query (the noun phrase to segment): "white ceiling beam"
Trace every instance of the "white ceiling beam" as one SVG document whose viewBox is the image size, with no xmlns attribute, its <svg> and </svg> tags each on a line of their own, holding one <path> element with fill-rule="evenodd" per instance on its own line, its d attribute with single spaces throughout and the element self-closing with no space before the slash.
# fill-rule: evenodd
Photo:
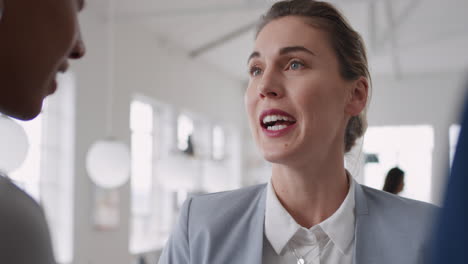
<svg viewBox="0 0 468 264">
<path fill-rule="evenodd" d="M 170 8 L 134 13 L 135 12 L 128 13 L 122 12 L 117 15 L 117 19 L 127 21 L 145 20 L 150 19 L 165 17 L 192 16 L 201 16 L 213 14 L 219 14 L 228 13 L 249 11 L 257 9 L 261 10 L 265 12 L 267 11 L 269 7 L 279 0 L 268 1 L 256 0 L 246 0 L 238 4 L 234 4 L 222 6 L 187 7 L 181 8 Z M 363 2 L 368 0 L 333 0 L 329 2 L 338 3 Z"/>
<path fill-rule="evenodd" d="M 421 1 L 422 0 L 411 0 L 401 13 L 396 16 L 393 14 L 394 18 L 393 19 L 393 25 L 390 25 L 388 29 L 384 30 L 380 40 L 376 43 L 376 47 L 381 47 L 385 45 L 385 43 L 389 41 L 392 36 L 391 30 L 392 31 L 398 31 L 398 28 L 402 27 L 411 14 L 419 5 Z M 387 4 L 388 6 L 389 1 L 385 0 L 386 8 L 387 9 L 388 9 Z M 392 9 L 392 13 L 394 13 L 393 11 Z M 385 11 L 388 12 L 388 10 Z"/>
<path fill-rule="evenodd" d="M 204 16 L 213 14 L 218 15 L 226 13 L 232 13 L 250 11 L 257 9 L 266 10 L 269 6 L 269 4 L 263 3 L 257 3 L 253 4 L 246 4 L 223 6 L 202 7 L 182 8 L 173 8 L 162 10 L 157 10 L 145 12 L 131 13 L 121 13 L 117 15 L 117 19 L 121 21 L 142 21 L 150 19 L 169 17 L 173 18 L 184 16 Z"/>
<path fill-rule="evenodd" d="M 245 33 L 246 33 L 255 28 L 255 26 L 259 23 L 256 21 L 247 24 L 212 41 L 206 43 L 206 44 L 202 45 L 198 48 L 194 49 L 188 53 L 191 58 L 197 57 L 206 52 L 224 44 L 229 41 L 238 37 Z"/>
</svg>

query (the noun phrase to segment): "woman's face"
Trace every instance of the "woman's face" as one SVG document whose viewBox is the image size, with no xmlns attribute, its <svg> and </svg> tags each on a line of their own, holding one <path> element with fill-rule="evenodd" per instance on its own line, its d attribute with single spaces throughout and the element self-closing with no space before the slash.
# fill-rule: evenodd
<svg viewBox="0 0 468 264">
<path fill-rule="evenodd" d="M 57 85 L 55 80 L 57 72 L 65 72 L 68 67 L 68 59 L 77 59 L 84 55 L 84 45 L 81 38 L 77 17 L 78 12 L 83 8 L 84 0 L 4 0 L 4 12 L 0 22 L 0 111 L 13 117 L 26 120 L 34 118 L 41 111 L 43 98 L 55 91 Z"/>
<path fill-rule="evenodd" d="M 254 51 L 249 58 L 248 64 L 250 76 L 250 80 L 245 95 L 245 103 L 253 135 L 265 158 L 270 162 L 288 164 L 306 162 L 325 158 L 331 149 L 343 151 L 344 137 L 344 129 L 350 115 L 355 115 L 356 109 L 349 106 L 350 91 L 357 81 L 346 81 L 340 75 L 338 61 L 328 39 L 327 33 L 323 31 L 306 24 L 302 17 L 288 16 L 274 20 L 266 25 L 259 34 L 255 42 Z"/>
</svg>

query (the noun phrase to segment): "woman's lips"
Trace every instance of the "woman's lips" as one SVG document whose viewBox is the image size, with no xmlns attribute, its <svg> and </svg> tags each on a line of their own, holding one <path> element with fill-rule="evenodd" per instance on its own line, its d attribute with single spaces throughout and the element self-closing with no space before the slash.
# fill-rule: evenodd
<svg viewBox="0 0 468 264">
<path fill-rule="evenodd" d="M 289 118 L 295 121 L 295 117 L 290 114 L 282 110 L 276 109 L 271 109 L 263 111 L 262 112 L 259 118 L 261 123 L 265 117 L 271 115 L 269 116 L 277 115 L 284 116 Z"/>
<path fill-rule="evenodd" d="M 293 128 L 295 128 L 297 124 L 295 123 L 293 123 L 293 124 L 285 126 L 286 127 L 276 130 L 270 130 L 262 126 L 262 130 L 266 136 L 271 137 L 280 137 L 285 135 L 290 132 Z"/>
<path fill-rule="evenodd" d="M 58 83 L 57 85 L 57 80 L 55 79 L 53 79 L 49 87 L 48 95 L 51 95 L 55 93 L 57 89 Z"/>
<path fill-rule="evenodd" d="M 59 74 L 65 74 L 67 71 L 69 67 L 69 65 L 68 61 L 65 61 L 61 63 L 54 78 L 51 83 L 48 91 L 48 95 L 51 95 L 55 93 L 58 87 L 58 85 L 57 78 Z"/>
<path fill-rule="evenodd" d="M 262 112 L 259 118 L 260 125 L 263 131 L 267 136 L 272 137 L 279 137 L 284 135 L 290 131 L 290 130 L 296 126 L 296 121 L 295 117 L 288 113 L 282 110 L 276 109 L 270 109 Z"/>
</svg>

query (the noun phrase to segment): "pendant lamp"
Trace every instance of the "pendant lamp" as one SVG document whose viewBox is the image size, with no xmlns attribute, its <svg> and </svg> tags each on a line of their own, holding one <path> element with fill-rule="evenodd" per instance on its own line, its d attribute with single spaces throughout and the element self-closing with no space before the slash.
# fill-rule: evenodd
<svg viewBox="0 0 468 264">
<path fill-rule="evenodd" d="M 108 25 L 109 30 L 108 37 L 109 48 L 108 51 L 108 84 L 107 95 L 108 99 L 107 106 L 107 137 L 97 141 L 92 145 L 87 154 L 86 163 L 86 167 L 88 174 L 91 179 L 97 186 L 108 189 L 116 188 L 121 186 L 127 182 L 130 176 L 130 152 L 128 146 L 124 143 L 119 141 L 111 136 L 112 132 L 112 109 L 113 99 L 114 77 L 114 0 L 109 0 Z"/>
<path fill-rule="evenodd" d="M 22 126 L 10 118 L 4 115 L 0 115 L 0 171 L 6 174 L 11 172 L 19 168 L 23 163 L 26 159 L 29 147 L 29 143 L 28 138 L 24 129 Z"/>
</svg>

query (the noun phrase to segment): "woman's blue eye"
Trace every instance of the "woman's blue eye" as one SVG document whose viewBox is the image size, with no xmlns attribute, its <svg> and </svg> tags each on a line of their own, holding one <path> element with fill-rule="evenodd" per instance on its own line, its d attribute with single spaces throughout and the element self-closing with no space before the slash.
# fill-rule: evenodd
<svg viewBox="0 0 468 264">
<path fill-rule="evenodd" d="M 301 68 L 302 66 L 303 68 L 303 64 L 299 62 L 292 62 L 290 65 L 290 69 L 295 70 L 297 70 Z"/>
<path fill-rule="evenodd" d="M 256 76 L 260 74 L 261 73 L 261 69 L 257 67 L 253 67 L 252 69 L 251 67 L 250 73 L 252 76 Z"/>
</svg>

